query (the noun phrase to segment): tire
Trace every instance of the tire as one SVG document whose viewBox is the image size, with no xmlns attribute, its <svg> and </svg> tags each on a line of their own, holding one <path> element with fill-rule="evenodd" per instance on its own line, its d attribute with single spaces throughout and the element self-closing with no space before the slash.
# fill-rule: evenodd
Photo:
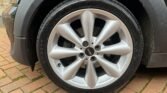
<svg viewBox="0 0 167 93">
<path fill-rule="evenodd" d="M 45 71 L 48 76 L 55 84 L 69 92 L 74 93 L 105 93 L 109 92 L 112 93 L 116 91 L 122 87 L 132 78 L 140 64 L 143 52 L 144 43 L 142 33 L 139 25 L 135 18 L 129 10 L 124 6 L 118 2 L 117 1 L 101 0 L 67 0 L 62 3 L 54 8 L 47 16 L 43 22 L 41 26 L 38 34 L 37 43 L 37 52 L 39 60 L 41 63 Z M 48 52 L 48 45 L 50 41 L 50 37 L 53 33 L 53 28 L 66 16 L 75 11 L 83 9 L 91 9 L 97 9 L 105 11 L 114 15 L 124 23 L 127 28 L 127 32 L 124 34 L 129 33 L 132 41 L 133 50 L 131 59 L 127 68 L 119 78 L 110 84 L 107 85 L 103 87 L 92 88 L 85 88 L 74 86 L 64 80 L 56 73 L 54 69 L 58 67 L 53 68 L 51 63 L 50 62 L 50 58 Z M 61 52 L 59 50 L 58 55 L 61 55 Z M 59 68 L 61 64 L 58 64 Z M 86 47 L 85 52 L 87 48 Z M 87 79 L 90 80 L 90 78 Z M 57 38 L 55 41 L 56 42 Z M 85 54 L 86 56 L 86 51 Z"/>
</svg>

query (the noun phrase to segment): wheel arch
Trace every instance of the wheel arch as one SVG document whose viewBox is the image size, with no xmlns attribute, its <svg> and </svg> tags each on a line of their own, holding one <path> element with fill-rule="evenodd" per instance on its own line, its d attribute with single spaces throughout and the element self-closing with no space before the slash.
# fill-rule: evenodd
<svg viewBox="0 0 167 93">
<path fill-rule="evenodd" d="M 28 65 L 32 67 L 33 70 L 35 66 L 35 64 L 38 60 L 36 50 L 36 43 L 38 31 L 43 20 L 50 11 L 54 7 L 63 1 L 61 0 L 33 0 L 29 1 L 25 0 L 21 0 L 20 4 L 19 4 L 15 18 L 14 25 L 14 37 L 17 38 L 22 38 L 26 39 L 26 42 L 19 44 L 20 48 L 24 50 L 23 52 L 16 53 L 19 49 L 15 47 L 18 45 L 15 45 L 13 51 L 17 51 L 12 54 L 17 56 L 16 57 L 16 59 L 20 58 L 22 59 L 18 61 L 22 61 L 21 63 Z M 27 55 L 22 58 L 23 56 L 21 55 Z M 27 52 L 25 54 L 25 50 L 29 52 Z"/>
</svg>

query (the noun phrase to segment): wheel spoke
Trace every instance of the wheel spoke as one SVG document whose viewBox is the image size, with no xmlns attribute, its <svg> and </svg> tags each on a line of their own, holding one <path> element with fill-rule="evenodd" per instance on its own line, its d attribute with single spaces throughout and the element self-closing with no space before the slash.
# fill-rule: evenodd
<svg viewBox="0 0 167 93">
<path fill-rule="evenodd" d="M 86 74 L 85 78 L 86 82 L 90 88 L 94 88 L 96 85 L 97 80 L 98 80 L 97 76 L 93 62 L 92 63 L 89 59 L 87 67 Z"/>
<path fill-rule="evenodd" d="M 119 43 L 114 45 L 108 46 L 107 46 L 103 48 L 99 51 L 97 52 L 103 54 L 107 54 L 120 55 L 125 55 L 131 52 L 132 51 L 128 44 L 126 42 L 122 41 Z"/>
<path fill-rule="evenodd" d="M 55 30 L 57 30 L 60 34 L 62 36 L 73 43 L 79 46 L 81 46 L 81 41 L 79 37 L 72 28 L 69 24 L 60 24 L 62 25 L 58 25 Z"/>
<path fill-rule="evenodd" d="M 81 21 L 84 33 L 86 39 L 87 39 L 90 43 L 93 35 L 93 34 L 95 19 L 94 14 L 90 11 L 86 11 L 82 14 L 81 19 Z"/>
<path fill-rule="evenodd" d="M 83 64 L 84 60 L 82 59 L 78 59 L 80 60 L 77 60 L 66 68 L 64 72 L 63 78 L 66 80 L 70 80 L 71 78 L 72 80 L 73 76 L 74 78 L 77 73 L 82 64 Z"/>
<path fill-rule="evenodd" d="M 96 41 L 95 44 L 96 45 L 101 44 L 106 40 L 117 32 L 120 26 L 120 22 L 118 21 L 114 21 L 108 20 L 110 21 L 107 21 L 102 31 L 99 36 L 98 36 Z"/>
<path fill-rule="evenodd" d="M 78 50 L 73 48 L 66 48 L 55 46 L 57 47 L 54 47 L 51 51 L 49 55 L 53 58 L 56 59 L 60 59 L 74 56 L 78 55 L 78 54 L 82 52 Z"/>
<path fill-rule="evenodd" d="M 97 60 L 102 67 L 109 76 L 115 77 L 119 77 L 120 75 L 120 71 L 116 64 L 114 64 L 99 56 L 96 56 Z"/>
</svg>

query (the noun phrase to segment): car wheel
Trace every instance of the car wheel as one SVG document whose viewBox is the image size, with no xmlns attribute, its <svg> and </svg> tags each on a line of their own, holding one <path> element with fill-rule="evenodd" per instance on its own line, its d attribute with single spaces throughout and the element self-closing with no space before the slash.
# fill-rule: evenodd
<svg viewBox="0 0 167 93">
<path fill-rule="evenodd" d="M 109 92 L 111 93 L 122 87 L 124 85 L 130 80 L 135 73 L 140 63 L 142 57 L 143 49 L 143 40 L 142 33 L 138 24 L 135 18 L 127 8 L 118 2 L 114 1 L 104 0 L 67 0 L 53 9 L 47 16 L 41 26 L 38 36 L 37 47 L 38 57 L 46 73 L 51 80 L 56 84 L 69 92 L 76 93 L 105 93 Z"/>
</svg>

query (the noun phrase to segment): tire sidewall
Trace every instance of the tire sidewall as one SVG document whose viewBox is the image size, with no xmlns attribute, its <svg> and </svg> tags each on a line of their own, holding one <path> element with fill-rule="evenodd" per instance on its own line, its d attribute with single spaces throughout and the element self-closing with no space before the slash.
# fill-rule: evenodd
<svg viewBox="0 0 167 93">
<path fill-rule="evenodd" d="M 143 40 L 142 33 L 140 29 L 140 27 L 135 19 L 135 18 L 127 8 L 118 2 L 114 1 L 104 0 L 69 0 L 62 3 L 53 9 L 48 15 L 43 22 L 43 23 L 40 28 L 38 35 L 37 42 L 37 52 L 39 60 L 41 63 L 46 73 L 51 80 L 56 84 L 69 92 L 76 93 L 103 93 L 103 92 L 107 93 L 108 91 L 113 92 L 119 88 L 123 85 L 125 85 L 132 77 L 135 73 L 141 61 L 143 50 Z M 47 51 L 48 39 L 52 30 L 54 27 L 62 18 L 70 13 L 80 9 L 85 9 L 88 8 L 94 8 L 104 10 L 109 12 L 113 14 L 119 18 L 127 27 L 131 35 L 133 43 L 133 47 L 134 47 L 132 59 L 130 64 L 127 70 L 122 76 L 122 77 L 112 84 L 103 88 L 91 90 L 87 90 L 74 87 L 66 83 L 56 75 L 51 66 L 48 58 Z"/>
</svg>

